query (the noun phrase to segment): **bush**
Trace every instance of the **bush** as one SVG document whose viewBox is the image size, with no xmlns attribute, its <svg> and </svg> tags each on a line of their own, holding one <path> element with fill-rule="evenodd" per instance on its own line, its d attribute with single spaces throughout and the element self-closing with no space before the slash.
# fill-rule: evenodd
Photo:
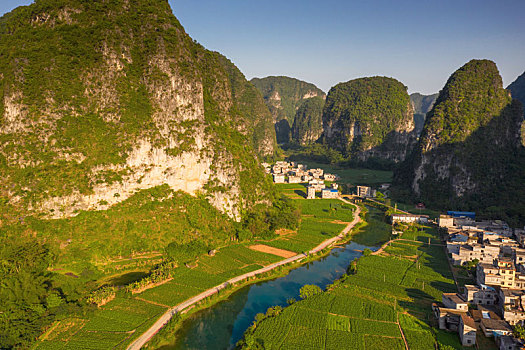
<svg viewBox="0 0 525 350">
<path fill-rule="evenodd" d="M 312 296 L 322 293 L 322 291 L 320 287 L 316 285 L 304 285 L 300 290 L 300 296 L 302 299 L 306 299 Z"/>
</svg>

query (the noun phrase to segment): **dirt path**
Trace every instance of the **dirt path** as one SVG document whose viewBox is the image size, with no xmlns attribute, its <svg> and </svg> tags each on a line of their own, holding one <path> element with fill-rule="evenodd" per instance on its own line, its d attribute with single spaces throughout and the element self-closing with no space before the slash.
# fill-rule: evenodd
<svg viewBox="0 0 525 350">
<path fill-rule="evenodd" d="M 127 350 L 140 350 L 174 315 L 183 311 L 193 305 L 217 293 L 228 286 L 258 275 L 264 273 L 271 271 L 278 267 L 307 258 L 307 254 L 299 254 L 292 257 L 277 262 L 255 271 L 247 273 L 243 275 L 235 277 L 227 281 L 222 284 L 207 290 L 194 297 L 187 300 L 170 309 L 166 312 L 145 332 L 137 339 L 127 347 Z M 360 215 L 361 208 L 356 205 L 356 210 L 354 213 L 354 218 L 342 231 L 339 235 L 323 242 L 319 245 L 308 252 L 308 254 L 314 254 L 330 246 L 336 242 L 344 238 L 357 223 L 361 221 Z M 338 198 L 346 204 L 353 204 L 342 198 Z"/>
</svg>

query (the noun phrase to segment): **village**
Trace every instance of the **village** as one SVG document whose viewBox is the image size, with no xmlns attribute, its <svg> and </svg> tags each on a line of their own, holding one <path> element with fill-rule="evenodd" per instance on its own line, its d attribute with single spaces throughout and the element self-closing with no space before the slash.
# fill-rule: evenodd
<svg viewBox="0 0 525 350">
<path fill-rule="evenodd" d="M 525 229 L 511 229 L 508 224 L 500 220 L 476 220 L 476 214 L 472 212 L 448 211 L 446 215 L 440 215 L 438 222 L 439 228 L 443 233 L 450 264 L 456 267 L 472 267 L 472 277 L 476 284 L 465 284 L 461 293 L 443 293 L 441 303 L 434 303 L 432 307 L 440 329 L 458 332 L 461 342 L 465 346 L 474 346 L 479 332 L 486 337 L 493 337 L 500 350 L 525 349 L 524 341 L 513 336 L 513 329 L 516 325 L 523 326 L 525 319 L 524 301 L 525 291 Z"/>
<path fill-rule="evenodd" d="M 393 226 L 397 223 L 408 224 L 436 224 L 441 231 L 451 267 L 467 271 L 470 266 L 473 273 L 468 273 L 475 283 L 459 286 L 460 293 L 443 293 L 441 302 L 432 304 L 432 310 L 440 329 L 458 333 L 462 346 L 475 346 L 478 335 L 493 338 L 500 350 L 525 349 L 525 341 L 513 336 L 515 325 L 524 326 L 525 319 L 525 229 L 512 229 L 506 222 L 499 220 L 476 220 L 476 214 L 472 212 L 449 211 L 435 220 L 430 219 L 428 215 L 420 215 L 395 209 L 390 217 L 390 221 Z M 307 199 L 316 199 L 320 191 L 320 198 L 338 198 L 340 194 L 335 181 L 339 179 L 338 175 L 326 173 L 321 169 L 308 169 L 306 165 L 293 162 L 279 161 L 274 165 L 264 164 L 267 173 L 272 174 L 274 183 L 306 184 Z M 357 186 L 352 196 L 355 201 L 367 199 L 374 201 L 378 190 L 383 192 L 388 189 L 389 184 L 382 184 L 377 190 L 367 186 Z M 419 203 L 415 209 L 424 209 L 424 205 Z M 326 182 L 331 183 L 331 187 L 327 187 Z"/>
<path fill-rule="evenodd" d="M 307 199 L 316 199 L 316 192 L 320 192 L 320 198 L 326 199 L 329 198 L 339 198 L 339 192 L 338 185 L 335 181 L 340 178 L 334 174 L 325 173 L 323 169 L 318 168 L 308 170 L 306 165 L 293 162 L 279 161 L 273 166 L 267 163 L 263 163 L 266 172 L 272 174 L 274 183 L 278 184 L 287 183 L 292 184 L 307 183 Z M 326 187 L 326 182 L 332 182 L 330 189 Z"/>
</svg>

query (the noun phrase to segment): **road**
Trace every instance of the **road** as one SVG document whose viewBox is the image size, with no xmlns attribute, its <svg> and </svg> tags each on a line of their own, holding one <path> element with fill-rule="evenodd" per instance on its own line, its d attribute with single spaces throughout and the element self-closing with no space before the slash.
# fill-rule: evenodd
<svg viewBox="0 0 525 350">
<path fill-rule="evenodd" d="M 276 268 L 305 258 L 310 254 L 314 254 L 332 245 L 346 236 L 355 225 L 361 221 L 360 214 L 361 208 L 356 205 L 356 209 L 353 220 L 343 229 L 339 235 L 330 239 L 324 241 L 316 247 L 311 250 L 306 254 L 303 253 L 295 256 L 272 264 L 258 270 L 235 277 L 219 285 L 209 289 L 196 296 L 189 299 L 165 312 L 151 327 L 132 343 L 128 346 L 127 350 L 139 350 L 163 327 L 167 324 L 174 315 L 181 312 L 206 298 L 218 293 L 222 289 L 251 277 L 268 272 Z M 342 198 L 338 198 L 346 204 L 353 204 Z"/>
</svg>

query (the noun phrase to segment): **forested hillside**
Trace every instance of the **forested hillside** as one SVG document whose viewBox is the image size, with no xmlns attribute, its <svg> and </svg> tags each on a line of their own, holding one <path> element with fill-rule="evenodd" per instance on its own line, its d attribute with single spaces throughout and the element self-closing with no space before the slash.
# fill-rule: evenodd
<svg viewBox="0 0 525 350">
<path fill-rule="evenodd" d="M 486 60 L 472 60 L 456 71 L 448 80 L 432 109 L 428 114 L 419 143 L 411 156 L 395 175 L 395 180 L 400 187 L 408 183 L 415 198 L 441 208 L 451 208 L 480 210 L 489 216 L 507 219 L 515 223 L 522 220 L 525 204 L 522 200 L 524 192 L 522 184 L 525 177 L 524 149 L 520 141 L 519 129 L 522 118 L 522 104 L 512 99 L 508 91 L 503 88 L 501 77 L 494 62 Z"/>
<path fill-rule="evenodd" d="M 271 76 L 269 77 L 252 79 L 251 81 L 262 94 L 269 109 L 274 118 L 276 134 L 278 143 L 288 143 L 290 140 L 290 134 L 296 114 L 300 106 L 307 100 L 313 97 L 318 97 L 325 98 L 326 94 L 314 85 L 297 79 L 281 76 L 277 77 Z"/>
<path fill-rule="evenodd" d="M 407 89 L 403 84 L 393 78 L 381 77 L 372 77 L 368 78 L 362 78 L 339 84 L 332 88 L 328 94 L 323 113 L 323 142 L 347 156 L 351 156 L 363 160 L 373 157 L 396 162 L 404 159 L 407 153 L 409 153 L 416 139 L 414 128 L 413 112 Z"/>
</svg>

